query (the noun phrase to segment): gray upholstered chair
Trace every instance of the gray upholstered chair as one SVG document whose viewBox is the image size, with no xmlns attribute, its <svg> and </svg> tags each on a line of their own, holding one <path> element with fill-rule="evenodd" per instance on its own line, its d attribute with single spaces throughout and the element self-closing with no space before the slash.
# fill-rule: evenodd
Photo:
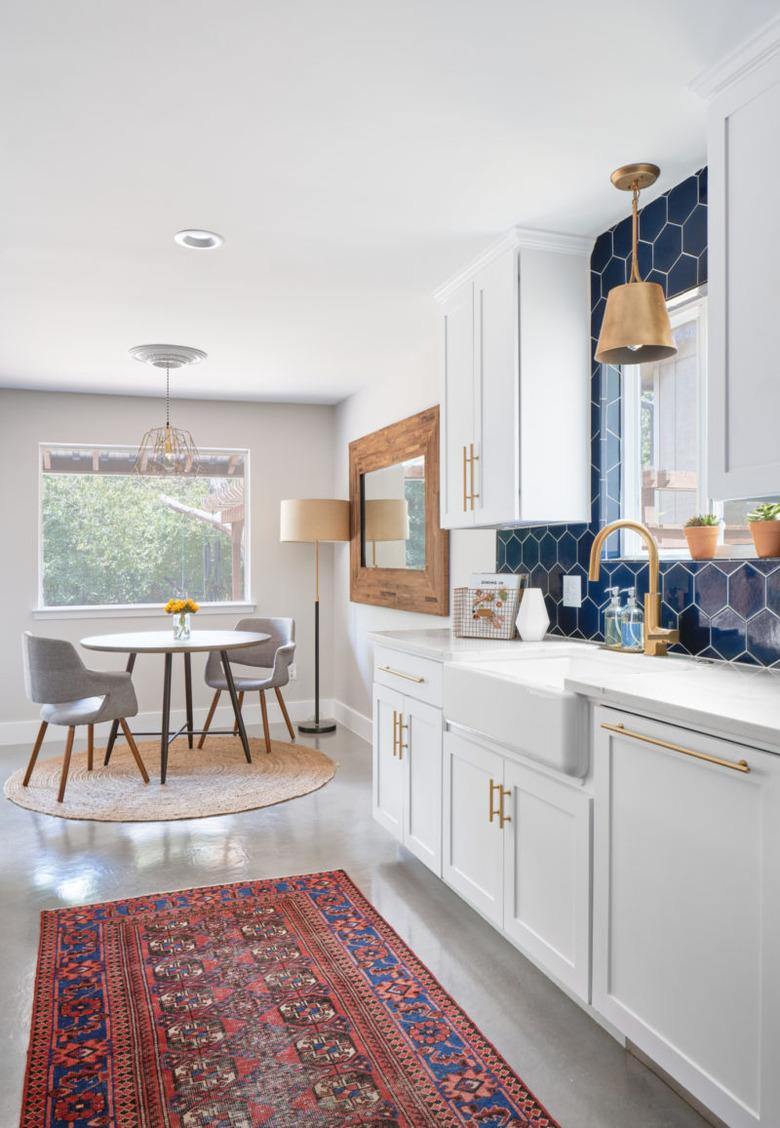
<svg viewBox="0 0 780 1128">
<path fill-rule="evenodd" d="M 22 642 L 26 692 L 30 700 L 41 705 L 41 723 L 23 781 L 23 786 L 28 786 L 49 723 L 66 726 L 68 731 L 57 802 L 62 802 L 64 798 L 76 727 L 83 724 L 88 726 L 88 771 L 93 769 L 94 743 L 94 725 L 99 722 L 118 720 L 145 783 L 150 781 L 126 719 L 137 714 L 138 708 L 130 673 L 93 671 L 85 667 L 74 646 L 67 641 L 40 637 L 24 632 Z"/>
<path fill-rule="evenodd" d="M 266 750 L 270 754 L 271 748 L 265 691 L 274 689 L 292 741 L 296 740 L 295 733 L 280 689 L 289 683 L 291 666 L 295 650 L 295 627 L 293 618 L 244 618 L 237 623 L 236 630 L 270 634 L 272 638 L 254 647 L 242 648 L 231 661 L 231 673 L 234 666 L 258 667 L 257 672 L 250 675 L 243 673 L 232 673 L 239 698 L 239 708 L 242 708 L 245 693 L 255 691 L 259 693 Z M 221 694 L 227 686 L 219 655 L 213 651 L 206 662 L 205 681 L 215 692 L 198 746 L 202 749 Z"/>
</svg>

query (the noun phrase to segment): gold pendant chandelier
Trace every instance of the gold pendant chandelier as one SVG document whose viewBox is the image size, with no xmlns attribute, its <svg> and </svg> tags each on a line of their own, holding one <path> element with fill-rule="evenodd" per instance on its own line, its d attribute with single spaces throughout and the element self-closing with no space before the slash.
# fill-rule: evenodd
<svg viewBox="0 0 780 1128">
<path fill-rule="evenodd" d="M 199 452 L 189 431 L 172 425 L 170 421 L 170 370 L 204 360 L 207 354 L 200 350 L 184 346 L 158 345 L 142 345 L 131 349 L 130 353 L 135 359 L 166 370 L 165 394 L 165 425 L 146 430 L 139 444 L 138 453 L 134 468 L 135 473 L 155 476 L 175 474 L 197 474 L 199 462 Z"/>
<path fill-rule="evenodd" d="M 638 203 L 640 190 L 654 184 L 660 173 L 658 166 L 646 162 L 621 167 L 612 173 L 611 180 L 616 189 L 632 192 L 632 255 L 629 282 L 610 289 L 595 357 L 597 361 L 608 364 L 637 364 L 668 358 L 678 352 L 674 342 L 663 289 L 660 284 L 642 281 L 638 267 L 637 249 L 638 231 Z"/>
</svg>

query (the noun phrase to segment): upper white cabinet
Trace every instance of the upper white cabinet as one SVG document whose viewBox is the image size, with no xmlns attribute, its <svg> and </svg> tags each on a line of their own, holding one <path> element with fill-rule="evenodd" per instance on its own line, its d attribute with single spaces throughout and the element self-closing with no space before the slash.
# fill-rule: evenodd
<svg viewBox="0 0 780 1128">
<path fill-rule="evenodd" d="M 591 240 L 516 229 L 436 294 L 442 306 L 442 350 L 441 523 L 444 528 L 589 521 L 589 289 L 588 261 Z"/>
<path fill-rule="evenodd" d="M 718 500 L 780 494 L 780 445 L 777 439 L 777 420 L 780 415 L 780 381 L 777 377 L 777 297 L 780 290 L 780 214 L 774 197 L 780 177 L 780 54 L 776 53 L 751 68 L 744 59 L 735 61 L 731 76 L 719 72 L 702 78 L 698 92 L 714 95 L 709 110 L 708 145 L 709 183 L 709 493 Z"/>
</svg>

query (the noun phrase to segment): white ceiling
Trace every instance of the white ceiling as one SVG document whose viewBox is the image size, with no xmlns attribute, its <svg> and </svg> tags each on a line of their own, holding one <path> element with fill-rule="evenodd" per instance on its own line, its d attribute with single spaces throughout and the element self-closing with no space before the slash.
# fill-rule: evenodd
<svg viewBox="0 0 780 1128">
<path fill-rule="evenodd" d="M 374 381 L 386 381 L 433 352 L 432 289 L 513 223 L 593 235 L 626 214 L 627 200 L 608 184 L 612 167 L 639 158 L 661 164 L 663 191 L 705 161 L 704 106 L 686 88 L 691 78 L 778 12 L 778 0 L 661 0 L 639 5 L 617 0 L 267 0 L 3 0 L 0 20 L 0 385 L 138 394 L 161 390 L 160 374 L 127 358 L 131 345 L 162 340 L 207 350 L 209 361 L 174 377 L 179 395 L 334 402 Z M 173 244 L 173 233 L 186 226 L 208 226 L 227 238 L 218 252 L 192 252 Z"/>
</svg>

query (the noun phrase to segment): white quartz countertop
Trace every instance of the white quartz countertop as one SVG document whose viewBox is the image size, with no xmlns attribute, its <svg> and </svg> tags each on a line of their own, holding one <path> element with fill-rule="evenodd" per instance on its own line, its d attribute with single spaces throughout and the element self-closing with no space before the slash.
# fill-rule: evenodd
<svg viewBox="0 0 780 1128">
<path fill-rule="evenodd" d="M 662 659 L 606 651 L 592 643 L 553 637 L 541 643 L 455 638 L 448 629 L 424 631 L 375 632 L 371 637 L 375 643 L 445 662 L 467 663 L 477 668 L 483 660 L 498 677 L 502 659 L 543 660 L 555 655 L 568 658 L 562 687 L 602 704 L 728 737 L 742 743 L 780 753 L 780 671 L 671 655 Z M 507 663 L 508 677 L 515 662 Z"/>
</svg>

